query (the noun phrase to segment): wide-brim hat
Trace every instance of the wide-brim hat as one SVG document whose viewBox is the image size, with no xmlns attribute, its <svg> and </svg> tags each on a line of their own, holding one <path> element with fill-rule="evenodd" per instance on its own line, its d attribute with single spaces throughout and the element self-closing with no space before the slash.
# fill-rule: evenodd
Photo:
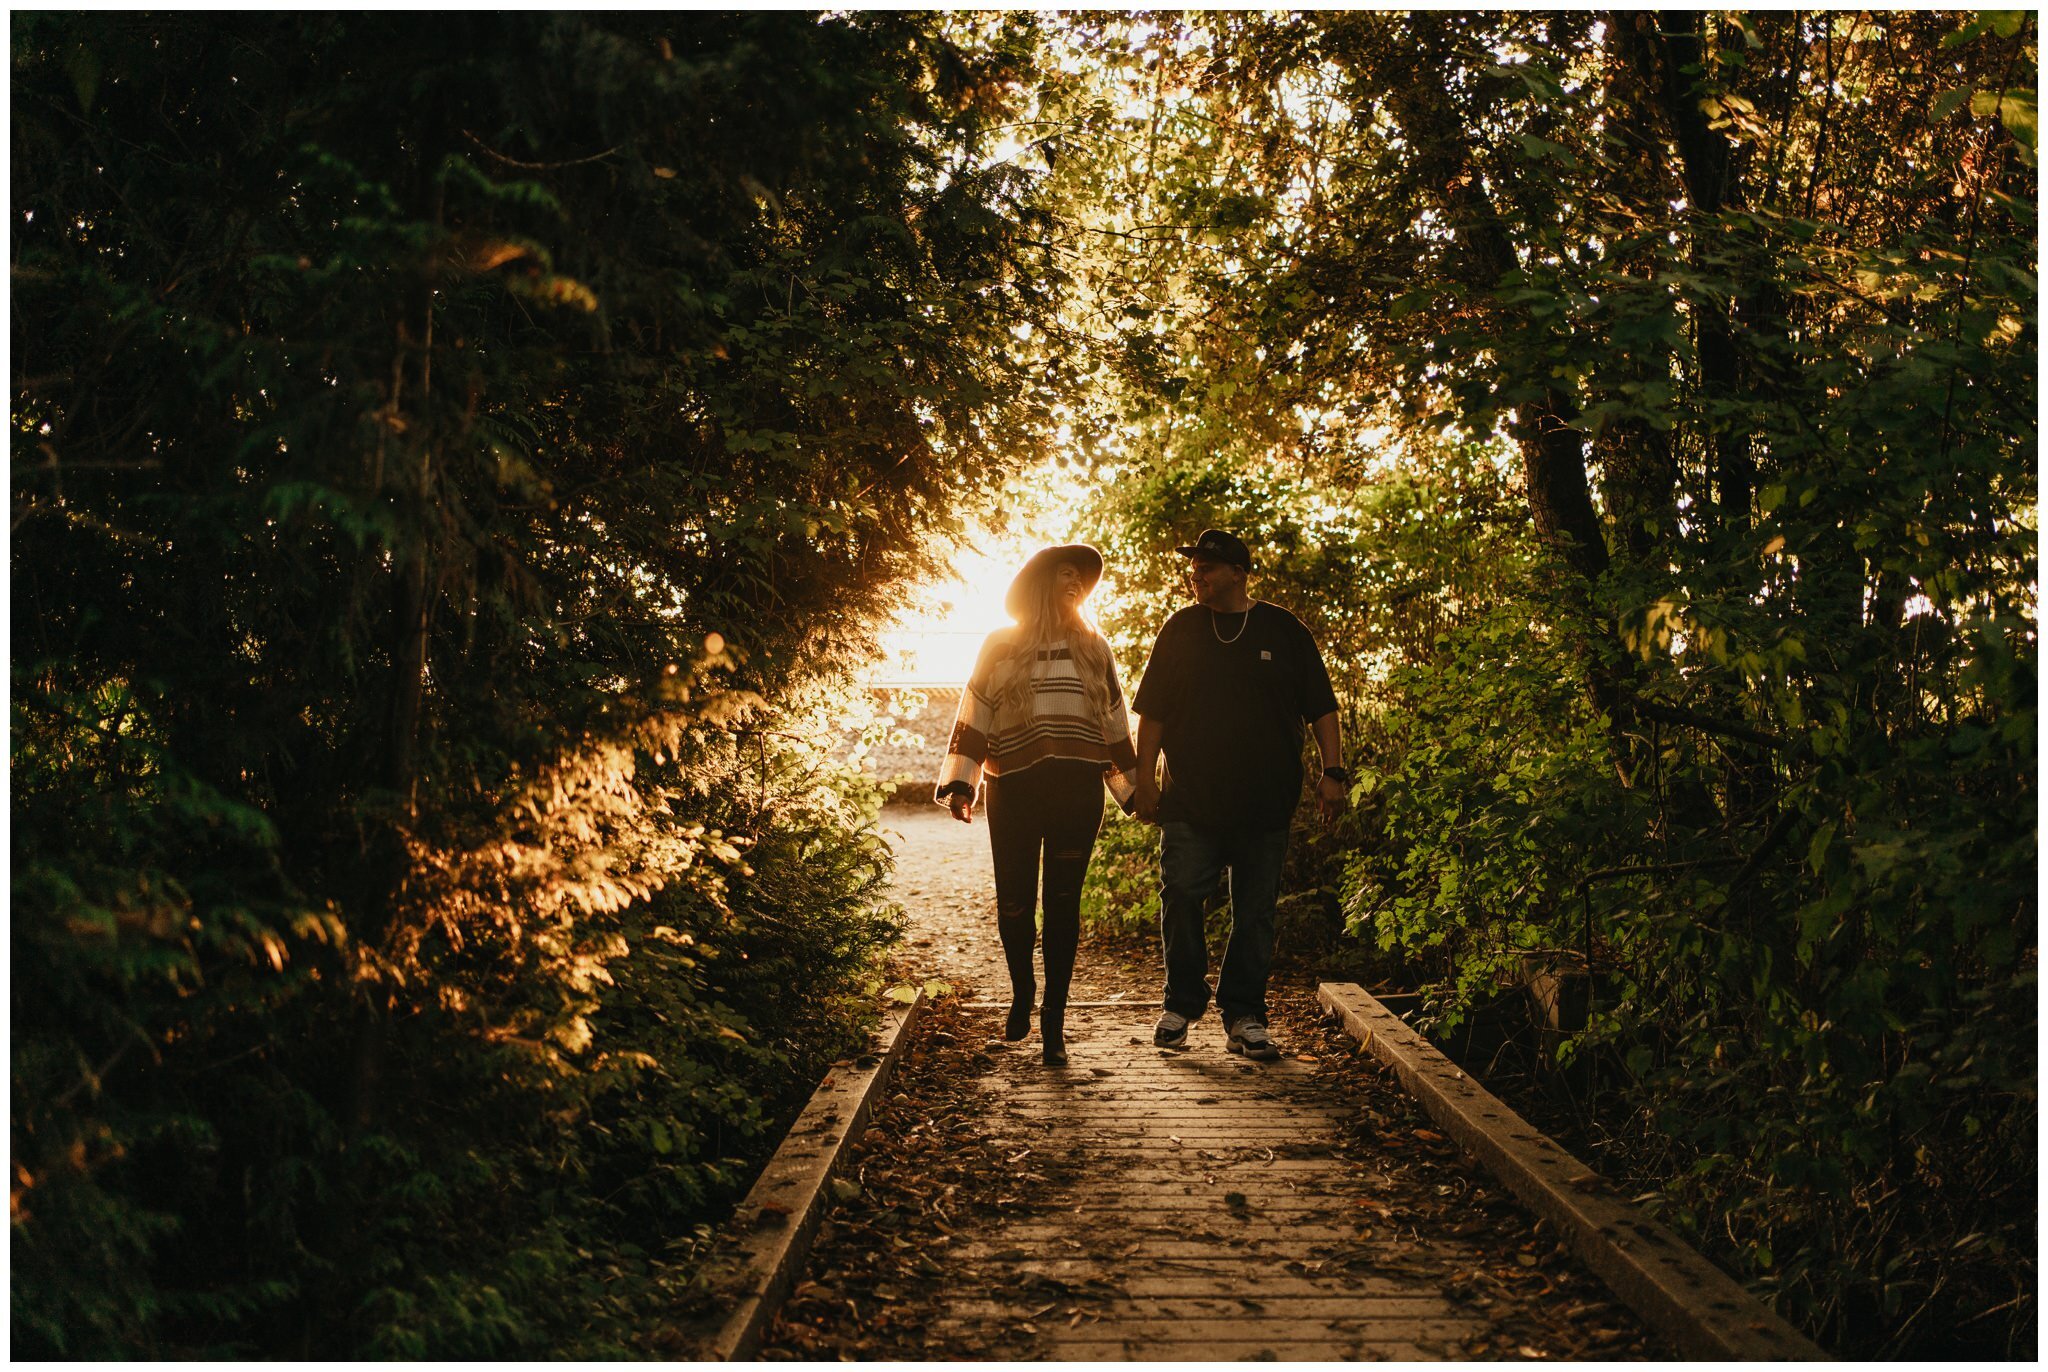
<svg viewBox="0 0 2048 1372">
<path fill-rule="evenodd" d="M 1192 558 L 1198 556 L 1234 565 L 1246 571 L 1252 570 L 1253 561 L 1245 542 L 1226 530 L 1205 529 L 1194 544 L 1177 547 L 1175 551 L 1181 555 Z"/>
<path fill-rule="evenodd" d="M 1099 582 L 1104 566 L 1102 555 L 1096 548 L 1085 544 L 1070 544 L 1044 548 L 1033 554 L 1018 572 L 1006 592 L 1005 609 L 1013 618 L 1021 620 L 1040 579 L 1051 576 L 1057 566 L 1063 563 L 1074 566 L 1082 575 L 1084 582 L 1084 597 Z"/>
</svg>

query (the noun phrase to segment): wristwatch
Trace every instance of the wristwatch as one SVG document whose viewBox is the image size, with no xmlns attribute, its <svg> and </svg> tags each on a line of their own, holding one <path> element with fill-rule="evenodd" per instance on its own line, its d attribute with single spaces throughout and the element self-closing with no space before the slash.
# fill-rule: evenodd
<svg viewBox="0 0 2048 1372">
<path fill-rule="evenodd" d="M 1340 766 L 1325 767 L 1323 773 L 1324 777 L 1335 780 L 1344 785 L 1350 785 L 1352 781 L 1351 774 L 1347 768 Z"/>
</svg>

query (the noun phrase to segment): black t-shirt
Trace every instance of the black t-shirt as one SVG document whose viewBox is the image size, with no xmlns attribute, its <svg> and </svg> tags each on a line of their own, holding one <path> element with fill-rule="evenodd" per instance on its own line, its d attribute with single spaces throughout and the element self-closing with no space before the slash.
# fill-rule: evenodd
<svg viewBox="0 0 2048 1372">
<path fill-rule="evenodd" d="M 1291 612 L 1259 600 L 1247 614 L 1217 613 L 1197 604 L 1176 612 L 1160 630 L 1132 705 L 1137 714 L 1160 724 L 1169 777 L 1161 802 L 1160 819 L 1185 821 L 1205 830 L 1263 832 L 1287 827 L 1301 795 L 1302 724 L 1336 710 L 1336 699 L 1319 650 L 1307 628 Z"/>
</svg>

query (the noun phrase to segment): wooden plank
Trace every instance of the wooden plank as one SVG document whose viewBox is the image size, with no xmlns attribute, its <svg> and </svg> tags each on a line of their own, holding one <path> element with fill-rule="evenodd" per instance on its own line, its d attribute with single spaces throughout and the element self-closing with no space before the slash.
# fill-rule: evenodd
<svg viewBox="0 0 2048 1372">
<path fill-rule="evenodd" d="M 1135 1319 L 1122 1317 L 1074 1327 L 1077 1337 L 1111 1335 L 1120 1341 L 1194 1343 L 1206 1346 L 1229 1340 L 1281 1346 L 1305 1343 L 1332 1345 L 1355 1339 L 1369 1343 L 1458 1341 L 1489 1331 L 1490 1323 L 1482 1317 L 1448 1319 L 1407 1316 L 1387 1320 L 1357 1319 L 1271 1318 L 1243 1311 L 1237 1317 L 1215 1316 L 1177 1320 L 1170 1318 Z M 934 1322 L 933 1329 L 949 1333 L 981 1329 L 980 1320 L 947 1317 Z M 1042 1317 L 1045 1321 L 1065 1324 L 1070 1318 L 1063 1307 Z M 1076 1306 L 1077 1313 L 1090 1313 L 1085 1306 Z"/>
<path fill-rule="evenodd" d="M 1263 1137 L 1298 1138 L 1322 1130 L 1336 1130 L 1356 1122 L 1355 1116 L 1303 1112 L 1299 1120 L 1274 1111 L 1218 1106 L 1175 1108 L 1110 1108 L 1074 1106 L 996 1111 L 989 1123 L 996 1139 L 1019 1130 L 1065 1136 L 1076 1123 L 1120 1137 L 1164 1138 L 1171 1134 L 1213 1136 L 1227 1130 L 1250 1129 Z"/>
<path fill-rule="evenodd" d="M 1390 1222 L 1371 1214 L 1357 1204 L 1301 1193 L 1275 1194 L 1205 1188 L 1168 1191 L 1162 1188 L 1162 1192 L 1150 1195 L 1139 1194 L 1101 1195 L 1091 1192 L 1083 1202 L 1071 1206 L 1061 1205 L 1056 1213 L 1089 1218 L 1091 1223 L 1119 1215 L 1142 1216 L 1153 1214 L 1195 1215 L 1269 1212 L 1273 1214 L 1346 1216 L 1376 1223 Z M 1225 1194 L 1244 1196 L 1243 1202 L 1234 1206 L 1224 1199 Z"/>
<path fill-rule="evenodd" d="M 1119 1183 L 1174 1182 L 1195 1185 L 1202 1175 L 1243 1179 L 1267 1177 L 1277 1186 L 1292 1182 L 1302 1184 L 1320 1176 L 1355 1189 L 1364 1183 L 1346 1171 L 1333 1170 L 1329 1159 L 1316 1157 L 1300 1158 L 1281 1156 L 1268 1160 L 1260 1152 L 1217 1159 L 1190 1159 L 1178 1151 L 1161 1163 L 1137 1162 L 1117 1167 L 1116 1176 Z M 1016 1166 L 1019 1171 L 1030 1170 L 1028 1158 Z"/>
<path fill-rule="evenodd" d="M 706 1269 L 722 1298 L 730 1302 L 723 1320 L 712 1330 L 698 1329 L 700 1360 L 751 1360 L 803 1261 L 826 1207 L 822 1194 L 852 1139 L 858 1136 L 925 1000 L 921 990 L 914 1003 L 886 1008 L 869 1053 L 834 1064 L 731 1219 Z"/>
<path fill-rule="evenodd" d="M 1224 1149 L 1236 1152 L 1253 1149 L 1292 1147 L 1301 1139 L 1301 1131 L 1281 1127 L 1235 1126 L 1204 1121 L 1180 1121 L 1147 1129 L 1096 1121 L 1076 1122 L 1089 1125 L 1083 1138 L 1076 1138 L 1074 1130 L 1060 1130 L 1052 1139 L 993 1136 L 991 1141 L 999 1145 L 1031 1146 L 1035 1149 L 1073 1149 L 1098 1146 L 1144 1147 L 1166 1154 L 1195 1148 Z"/>
<path fill-rule="evenodd" d="M 1247 1124 L 1299 1133 L 1310 1124 L 1338 1125 L 1362 1120 L 1354 1113 L 1301 1105 L 1286 1105 L 1272 1100 L 1247 1097 L 1240 1100 L 1219 1100 L 1152 1102 L 1125 1098 L 1090 1100 L 1024 1100 L 1005 1103 L 993 1112 L 998 1121 L 1016 1117 L 1078 1119 L 1109 1124 L 1165 1127 L 1176 1120 L 1226 1123 L 1234 1127 Z"/>
<path fill-rule="evenodd" d="M 1205 1164 L 1225 1163 L 1242 1166 L 1264 1165 L 1286 1161 L 1325 1161 L 1336 1159 L 1342 1145 L 1332 1142 L 1302 1142 L 1298 1137 L 1264 1136 L 1248 1142 L 1235 1137 L 1179 1133 L 1177 1143 L 1173 1137 L 1107 1133 L 1086 1135 L 1085 1141 L 1066 1135 L 1057 1140 L 996 1139 L 991 1142 L 1014 1151 L 1029 1144 L 1040 1163 L 1061 1160 L 1063 1156 L 1070 1162 L 1087 1162 L 1113 1155 L 1119 1168 L 1129 1161 L 1147 1160 L 1160 1167 L 1202 1170 Z M 1016 1165 L 1016 1171 L 1031 1170 L 1029 1157 Z"/>
<path fill-rule="evenodd" d="M 1084 1254 L 1121 1264 L 1170 1257 L 1214 1261 L 1219 1270 L 1242 1265 L 1247 1255 L 1257 1253 L 1263 1261 L 1280 1255 L 1313 1267 L 1332 1255 L 1372 1242 L 1375 1237 L 1354 1229 L 1319 1229 L 1294 1235 L 1274 1231 L 1234 1232 L 1217 1226 L 1185 1225 L 1173 1227 L 1137 1227 L 1113 1232 L 1010 1226 L 991 1236 L 990 1246 L 999 1252 L 1020 1247 Z M 1380 1270 L 1367 1256 L 1350 1259 L 1348 1265 L 1362 1271 Z M 1456 1264 L 1445 1263 L 1446 1277 Z M 1397 1264 L 1386 1270 L 1404 1270 Z"/>
<path fill-rule="evenodd" d="M 1170 1298 L 1234 1301 L 1245 1293 L 1246 1284 L 1240 1262 L 1199 1264 L 1178 1261 L 1170 1269 L 1136 1272 L 1121 1267 L 1108 1276 L 1118 1298 L 1134 1301 Z M 1444 1309 L 1444 1299 L 1416 1295 L 1416 1283 L 1348 1271 L 1319 1275 L 1299 1275 L 1282 1267 L 1262 1273 L 1257 1283 L 1260 1301 L 1329 1299 L 1350 1300 L 1414 1298 Z M 1103 1263 L 1075 1256 L 1057 1260 L 1042 1256 L 1015 1262 L 1014 1267 L 1020 1278 L 1036 1274 L 1074 1283 L 1105 1275 Z M 1032 1309 L 1045 1303 L 1044 1299 L 1033 1301 L 1021 1293 L 1015 1299 Z M 1093 1298 L 1077 1294 L 1062 1301 L 1062 1306 Z"/>
<path fill-rule="evenodd" d="M 1018 1077 L 1009 1080 L 1008 1089 L 989 1087 L 989 1094 L 999 1096 L 1011 1091 L 1080 1098 L 1109 1086 L 1177 1097 L 1191 1092 L 1231 1095 L 1262 1099 L 1283 1094 L 1304 1099 L 1313 1098 L 1311 1069 L 1303 1064 L 1299 1073 L 1284 1070 L 1277 1064 L 1263 1071 L 1244 1067 L 1208 1072 L 1185 1070 L 1170 1072 L 1141 1072 L 1125 1068 L 1096 1067 L 1082 1073 L 1073 1067 L 1041 1071 L 1034 1067 L 1020 1068 Z"/>
<path fill-rule="evenodd" d="M 1306 1195 L 1322 1188 L 1325 1194 L 1358 1197 L 1378 1192 L 1369 1179 L 1333 1170 L 1329 1158 L 1276 1156 L 1268 1160 L 1260 1149 L 1218 1158 L 1190 1157 L 1183 1149 L 1162 1160 L 1136 1159 L 1116 1169 L 1116 1180 L 1120 1187 L 1153 1187 L 1151 1194 L 1172 1193 L 1176 1188 L 1190 1194 L 1201 1194 L 1228 1179 L 1233 1190 L 1249 1184 L 1277 1193 L 1291 1188 Z M 1019 1173 L 1033 1170 L 1029 1156 L 1013 1169 Z"/>
<path fill-rule="evenodd" d="M 1097 1001 L 1069 1002 L 1066 1009 L 1071 1016 L 1075 1011 L 1092 1010 L 1114 1010 L 1127 1012 L 1135 1008 L 1143 1008 L 1130 1001 Z M 1007 1015 L 1012 1003 L 1006 999 L 978 999 L 959 1001 L 960 1008 L 969 1011 L 999 1013 Z M 1034 1012 L 1042 1008 L 1034 1001 Z"/>
<path fill-rule="evenodd" d="M 1261 1280 L 1273 1264 L 1292 1257 L 1308 1265 L 1322 1260 L 1318 1255 L 1297 1253 L 1298 1246 L 1292 1238 L 1245 1238 L 1230 1244 L 1218 1238 L 1174 1239 L 1162 1235 L 1133 1235 L 1110 1244 L 1118 1250 L 1114 1262 L 1182 1260 L 1204 1265 L 1201 1269 L 1237 1273 L 1238 1289 L 1244 1288 L 1243 1264 L 1246 1256 L 1256 1254 L 1261 1262 Z M 1031 1244 L 1057 1243 L 1062 1235 L 1048 1232 L 1027 1233 L 1005 1228 L 970 1249 L 954 1250 L 977 1258 L 993 1258 Z M 1355 1244 L 1360 1239 L 1356 1232 L 1327 1236 L 1322 1240 L 1332 1246 Z M 1137 1250 L 1126 1258 L 1121 1251 L 1137 1243 Z"/>
<path fill-rule="evenodd" d="M 1532 1209 L 1558 1226 L 1575 1253 L 1620 1297 L 1690 1357 L 1744 1360 L 1826 1360 L 1826 1353 L 1672 1233 L 1611 1192 L 1606 1183 L 1477 1084 L 1409 1026 L 1356 984 L 1322 983 L 1318 999 L 1341 1018 L 1347 1030 L 1395 1074 L 1428 1114 Z"/>
<path fill-rule="evenodd" d="M 1149 1137 L 1162 1137 L 1169 1133 L 1206 1132 L 1244 1128 L 1255 1129 L 1263 1135 L 1300 1136 L 1317 1126 L 1336 1128 L 1359 1122 L 1357 1116 L 1306 1110 L 1277 1110 L 1271 1106 L 1261 1108 L 1249 1102 L 1242 1105 L 1160 1106 L 1120 1102 L 1113 1104 L 1038 1105 L 1034 1108 L 1014 1107 L 993 1111 L 992 1126 L 1014 1128 L 1019 1121 L 1029 1121 L 1040 1128 L 1084 1122 L 1091 1126 Z"/>
<path fill-rule="evenodd" d="M 1052 1336 L 1056 1356 L 1067 1361 L 1164 1361 L 1203 1363 L 1221 1361 L 1285 1359 L 1291 1361 L 1418 1361 L 1442 1357 L 1453 1349 L 1426 1349 L 1413 1341 L 1384 1341 L 1359 1338 L 1294 1344 L 1270 1340 L 1235 1339 L 1203 1341 L 1120 1339 L 1100 1328 L 1084 1328 Z"/>
<path fill-rule="evenodd" d="M 1260 1161 L 1269 1149 L 1277 1160 L 1284 1156 L 1301 1155 L 1304 1145 L 1298 1134 L 1281 1131 L 1261 1131 L 1254 1135 L 1222 1130 L 1204 1130 L 1185 1124 L 1153 1132 L 1098 1125 L 1087 1129 L 1065 1131 L 1053 1138 L 990 1137 L 992 1143 L 1013 1153 L 1027 1147 L 1042 1160 L 1068 1156 L 1079 1162 L 1098 1148 L 1110 1148 L 1122 1152 L 1150 1152 L 1164 1163 L 1178 1160 L 1193 1151 L 1204 1150 L 1245 1161 Z M 1332 1142 L 1305 1145 L 1317 1149 L 1310 1157 L 1323 1157 L 1340 1145 Z"/>
<path fill-rule="evenodd" d="M 1117 1076 L 1062 1079 L 1049 1074 L 1012 1082 L 1010 1089 L 991 1088 L 987 1094 L 995 1101 L 1026 1094 L 1042 1099 L 1090 1100 L 1111 1091 L 1147 1101 L 1178 1102 L 1211 1095 L 1229 1099 L 1266 1101 L 1279 1100 L 1313 1100 L 1317 1093 L 1303 1088 L 1305 1084 L 1282 1078 L 1283 1085 L 1264 1086 L 1255 1078 L 1212 1077 L 1189 1074 L 1176 1077 L 1135 1077 L 1124 1081 Z"/>
<path fill-rule="evenodd" d="M 1051 1302 L 1062 1317 L 1079 1310 L 1101 1317 L 1106 1328 L 1113 1319 L 1121 1332 L 1124 1320 L 1167 1320 L 1225 1318 L 1237 1321 L 1270 1315 L 1290 1320 L 1403 1321 L 1445 1318 L 1445 1301 L 1408 1295 L 1343 1297 L 1322 1292 L 1273 1295 L 1266 1292 L 1262 1279 L 1258 1298 L 1222 1296 L 1118 1299 L 1109 1301 L 1083 1297 L 1053 1301 L 1024 1293 L 1009 1301 L 959 1301 L 947 1308 L 962 1319 L 1016 1319 Z"/>
<path fill-rule="evenodd" d="M 1152 1134 L 1177 1131 L 1181 1123 L 1217 1133 L 1218 1128 L 1250 1128 L 1278 1134 L 1304 1134 L 1316 1126 L 1334 1127 L 1367 1122 L 1354 1114 L 1245 1100 L 1150 1102 L 1146 1100 L 1091 1100 L 1087 1102 L 1040 1102 L 1034 1100 L 998 1107 L 989 1121 L 997 1126 L 1084 1122 Z"/>
</svg>

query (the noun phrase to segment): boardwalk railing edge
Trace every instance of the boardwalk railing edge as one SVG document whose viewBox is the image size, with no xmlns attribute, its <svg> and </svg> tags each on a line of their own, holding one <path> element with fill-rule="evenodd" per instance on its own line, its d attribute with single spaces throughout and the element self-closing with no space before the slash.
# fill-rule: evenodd
<svg viewBox="0 0 2048 1372">
<path fill-rule="evenodd" d="M 1830 1360 L 1825 1352 L 1668 1229 L 1646 1217 L 1598 1176 L 1476 1083 L 1417 1032 L 1357 984 L 1321 982 L 1317 999 L 1340 1018 L 1347 1032 L 1393 1072 L 1431 1118 L 1533 1210 L 1559 1227 L 1572 1251 L 1649 1324 L 1670 1338 L 1685 1357 L 1722 1360 Z"/>
<path fill-rule="evenodd" d="M 921 988 L 914 1002 L 889 1006 L 867 1052 L 834 1063 L 724 1230 L 727 1238 L 712 1261 L 720 1268 L 718 1283 L 732 1303 L 719 1326 L 690 1355 L 703 1361 L 751 1360 L 804 1260 L 827 1206 L 825 1192 L 851 1141 L 858 1138 L 924 1004 Z"/>
</svg>

